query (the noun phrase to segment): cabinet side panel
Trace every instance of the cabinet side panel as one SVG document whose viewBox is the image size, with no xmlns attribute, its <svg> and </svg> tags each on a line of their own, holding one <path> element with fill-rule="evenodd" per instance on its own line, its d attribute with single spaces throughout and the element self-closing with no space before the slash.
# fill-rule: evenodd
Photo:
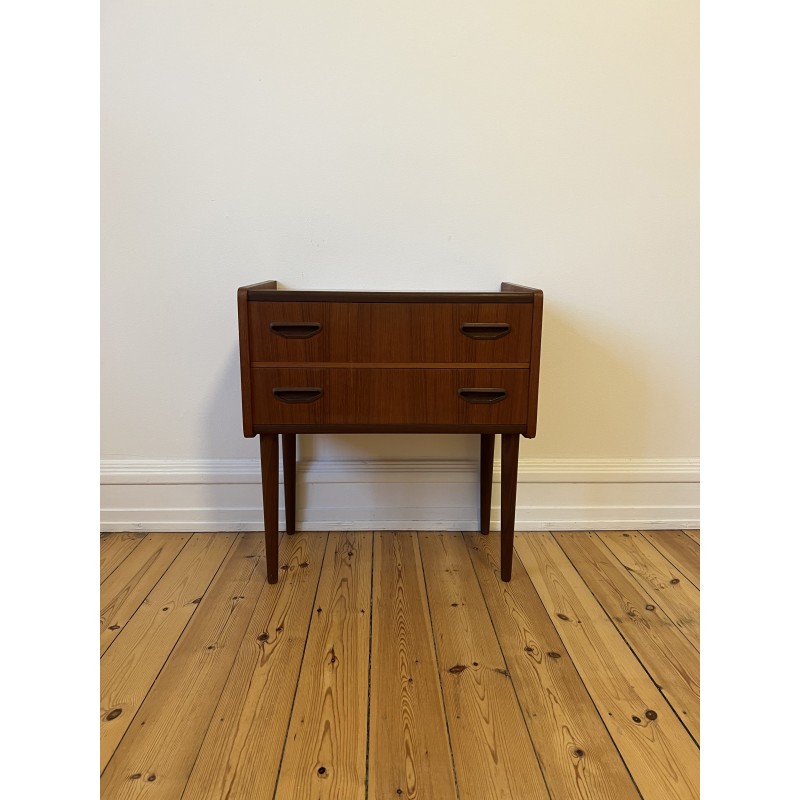
<svg viewBox="0 0 800 800">
<path fill-rule="evenodd" d="M 529 405 L 526 438 L 532 438 L 536 436 L 537 422 L 540 366 L 543 308 L 543 294 L 542 290 L 534 289 L 533 294 L 533 311 L 531 357 L 529 376 Z"/>
<path fill-rule="evenodd" d="M 243 432 L 245 437 L 254 437 L 252 418 L 252 409 L 250 363 L 248 299 L 248 291 L 246 287 L 238 288 L 237 297 L 238 310 L 239 342 L 242 405 Z"/>
</svg>

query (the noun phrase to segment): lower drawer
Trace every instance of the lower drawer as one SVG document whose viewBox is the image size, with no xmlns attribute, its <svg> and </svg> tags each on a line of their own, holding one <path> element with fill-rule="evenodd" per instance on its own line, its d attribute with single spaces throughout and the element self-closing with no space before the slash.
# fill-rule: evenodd
<svg viewBox="0 0 800 800">
<path fill-rule="evenodd" d="M 297 424 L 302 425 L 525 425 L 527 417 L 528 370 L 522 369 L 269 368 L 252 368 L 253 425 Z"/>
</svg>

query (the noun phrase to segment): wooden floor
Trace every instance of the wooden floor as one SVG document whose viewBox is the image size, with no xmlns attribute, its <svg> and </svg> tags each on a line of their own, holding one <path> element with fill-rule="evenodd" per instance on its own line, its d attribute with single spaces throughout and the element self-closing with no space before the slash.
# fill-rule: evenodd
<svg viewBox="0 0 800 800">
<path fill-rule="evenodd" d="M 280 583 L 266 584 L 262 534 L 106 534 L 101 539 L 101 791 L 103 800 L 123 798 L 289 800 L 332 798 L 464 800 L 523 799 L 685 800 L 699 795 L 699 531 L 517 533 L 512 582 L 499 581 L 499 534 L 430 532 L 321 532 L 282 537 Z"/>
</svg>

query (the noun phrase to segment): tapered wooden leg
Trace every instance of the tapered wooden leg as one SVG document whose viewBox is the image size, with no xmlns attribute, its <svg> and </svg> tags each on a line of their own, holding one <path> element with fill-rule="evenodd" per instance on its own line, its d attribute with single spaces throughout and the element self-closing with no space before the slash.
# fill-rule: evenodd
<svg viewBox="0 0 800 800">
<path fill-rule="evenodd" d="M 284 495 L 286 531 L 290 535 L 295 533 L 296 516 L 296 434 L 285 434 L 281 434 L 282 444 Z"/>
<path fill-rule="evenodd" d="M 513 552 L 515 517 L 518 463 L 519 443 L 519 434 L 502 434 L 501 471 L 501 579 L 508 582 L 511 578 Z"/>
<path fill-rule="evenodd" d="M 265 528 L 265 539 L 268 583 L 273 584 L 278 582 L 278 542 L 279 538 L 278 515 L 279 473 L 279 455 L 278 434 L 260 434 L 260 443 L 263 507 Z"/>
<path fill-rule="evenodd" d="M 492 488 L 495 434 L 481 434 L 480 469 L 480 530 L 482 534 L 488 534 L 490 529 L 490 520 Z"/>
</svg>

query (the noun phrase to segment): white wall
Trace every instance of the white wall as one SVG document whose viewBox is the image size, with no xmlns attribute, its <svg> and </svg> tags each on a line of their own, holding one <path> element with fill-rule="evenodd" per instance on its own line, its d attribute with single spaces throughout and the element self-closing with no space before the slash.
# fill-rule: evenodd
<svg viewBox="0 0 800 800">
<path fill-rule="evenodd" d="M 203 524 L 197 508 L 232 504 L 229 516 L 207 520 L 232 527 L 259 503 L 252 485 L 246 500 L 214 494 L 180 495 L 162 485 L 165 473 L 200 474 L 207 488 L 221 470 L 250 472 L 258 444 L 241 436 L 235 294 L 238 285 L 271 278 L 293 289 L 496 290 L 502 279 L 541 287 L 545 297 L 539 436 L 522 442 L 521 457 L 535 475 L 561 463 L 619 476 L 619 464 L 630 467 L 611 505 L 652 509 L 638 523 L 691 521 L 696 513 L 698 437 L 698 12 L 696 0 L 549 0 L 358 2 L 235 0 L 117 0 L 103 5 L 102 231 L 103 235 L 102 425 L 104 476 L 117 482 L 103 490 L 107 525 Z M 459 466 L 477 457 L 476 436 L 301 436 L 300 457 L 307 466 L 340 459 L 449 459 Z M 594 508 L 605 502 L 568 482 L 549 508 Z M 650 468 L 682 476 L 639 493 Z M 142 465 L 152 482 L 140 481 Z"/>
</svg>

